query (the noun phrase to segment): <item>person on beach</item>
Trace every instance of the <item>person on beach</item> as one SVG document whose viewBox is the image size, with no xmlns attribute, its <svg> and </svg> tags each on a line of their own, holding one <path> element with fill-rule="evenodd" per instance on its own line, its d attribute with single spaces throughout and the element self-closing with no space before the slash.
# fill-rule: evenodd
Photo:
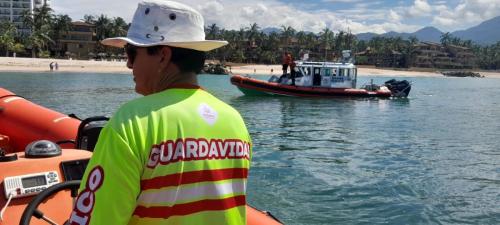
<svg viewBox="0 0 500 225">
<path fill-rule="evenodd" d="M 55 61 L 54 67 L 56 71 L 59 69 L 58 63 L 56 62 Z"/>
<path fill-rule="evenodd" d="M 53 71 L 54 67 L 54 62 L 51 62 L 49 65 L 50 71 Z"/>
<path fill-rule="evenodd" d="M 80 192 L 70 218 L 70 224 L 111 224 L 115 225 L 130 224 L 196 224 L 241 225 L 246 224 L 246 186 L 251 154 L 251 139 L 243 120 L 237 111 L 199 86 L 196 75 L 203 68 L 206 52 L 227 45 L 226 41 L 205 40 L 204 21 L 201 15 L 189 6 L 171 1 L 152 0 L 139 3 L 126 37 L 104 39 L 101 44 L 117 47 L 124 47 L 128 58 L 126 66 L 132 70 L 136 92 L 144 96 L 129 102 L 120 107 L 103 129 L 83 177 Z"/>
</svg>

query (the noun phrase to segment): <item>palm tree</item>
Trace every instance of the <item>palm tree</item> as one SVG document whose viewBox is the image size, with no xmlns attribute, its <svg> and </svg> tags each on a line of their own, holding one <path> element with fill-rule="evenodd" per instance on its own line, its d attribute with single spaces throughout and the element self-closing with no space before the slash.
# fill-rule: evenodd
<svg viewBox="0 0 500 225">
<path fill-rule="evenodd" d="M 287 51 L 288 51 L 289 43 L 291 39 L 294 35 L 296 32 L 296 30 L 290 26 L 288 26 L 282 25 L 281 28 L 282 28 L 281 37 L 282 43 L 284 43 L 284 50 Z"/>
<path fill-rule="evenodd" d="M 95 16 L 86 14 L 87 15 L 84 15 L 83 21 L 88 24 L 90 24 L 94 25 L 96 21 Z"/>
<path fill-rule="evenodd" d="M 331 50 L 331 44 L 330 44 L 334 39 L 335 36 L 333 32 L 328 28 L 324 28 L 319 34 L 321 43 L 324 47 L 324 60 L 328 60 L 327 57 L 327 52 L 330 48 Z M 335 47 L 337 47 L 336 45 Z"/>
<path fill-rule="evenodd" d="M 100 14 L 102 15 L 98 16 L 94 23 L 96 31 L 96 37 L 97 47 L 96 52 L 102 52 L 100 53 L 108 52 L 108 48 L 99 43 L 101 42 L 101 41 L 109 37 L 112 37 L 112 20 L 104 14 Z"/>
<path fill-rule="evenodd" d="M 207 39 L 211 40 L 215 40 L 219 38 L 218 37 L 220 29 L 215 23 L 205 28 L 205 32 L 207 33 Z"/>
<path fill-rule="evenodd" d="M 115 17 L 111 22 L 109 25 L 110 33 L 111 36 L 125 36 L 127 35 L 128 25 L 123 18 L 119 17 Z"/>
<path fill-rule="evenodd" d="M 61 38 L 62 34 L 69 32 L 72 28 L 72 19 L 67 15 L 58 15 L 53 17 L 51 26 L 52 28 L 51 36 L 52 40 L 56 40 L 56 43 Z M 55 47 L 56 52 L 56 56 L 60 56 L 61 49 L 59 44 L 58 43 L 56 49 Z"/>
<path fill-rule="evenodd" d="M 452 35 L 448 32 L 444 33 L 443 33 L 440 38 L 440 40 L 441 44 L 445 46 L 449 44 L 450 44 L 450 43 L 452 39 Z"/>
<path fill-rule="evenodd" d="M 44 49 L 48 50 L 48 42 L 55 43 L 50 37 L 52 30 L 51 23 L 52 25 L 52 14 L 53 10 L 46 4 L 41 7 L 35 8 L 32 13 L 29 11 L 25 11 L 21 17 L 25 26 L 31 28 L 31 33 L 26 41 L 29 46 L 31 46 L 32 52 L 32 57 L 36 57 L 36 53 Z"/>
<path fill-rule="evenodd" d="M 111 29 L 111 19 L 109 19 L 106 15 L 102 14 L 96 19 L 94 26 L 95 24 L 96 28 L 96 32 L 97 40 L 98 42 L 103 40 L 106 38 L 110 37 Z"/>
<path fill-rule="evenodd" d="M 17 28 L 15 26 L 12 22 L 5 22 L 0 24 L 0 49 L 4 49 L 8 58 L 9 55 L 9 51 L 13 49 L 15 46 L 15 40 L 14 38 L 17 32 Z"/>
<path fill-rule="evenodd" d="M 414 57 L 413 55 L 415 50 L 416 45 L 418 42 L 418 38 L 417 40 L 416 36 L 410 36 L 408 41 L 406 47 L 403 52 L 405 59 L 405 67 L 410 67 L 413 61 Z"/>
<path fill-rule="evenodd" d="M 260 27 L 256 24 L 258 23 L 254 23 L 250 25 L 251 26 L 247 28 L 248 38 L 251 39 L 255 38 L 259 33 Z"/>
</svg>

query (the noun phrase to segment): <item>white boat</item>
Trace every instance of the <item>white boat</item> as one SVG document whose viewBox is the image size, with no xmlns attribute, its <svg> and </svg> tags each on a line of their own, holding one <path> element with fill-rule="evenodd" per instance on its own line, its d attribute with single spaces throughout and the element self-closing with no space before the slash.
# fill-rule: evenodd
<svg viewBox="0 0 500 225">
<path fill-rule="evenodd" d="M 315 62 L 304 60 L 296 61 L 296 68 L 295 85 L 293 85 L 289 73 L 280 77 L 272 76 L 268 81 L 264 81 L 245 76 L 236 75 L 231 77 L 232 84 L 236 86 L 244 93 L 248 95 L 262 94 L 281 95 L 305 97 L 333 97 L 337 96 L 358 97 L 407 97 L 411 89 L 411 83 L 405 80 L 401 81 L 391 80 L 382 85 L 377 85 L 372 83 L 365 85 L 360 88 L 356 88 L 357 84 L 357 68 L 354 64 L 351 55 L 351 51 L 347 50 L 343 52 L 343 58 L 341 62 Z"/>
</svg>

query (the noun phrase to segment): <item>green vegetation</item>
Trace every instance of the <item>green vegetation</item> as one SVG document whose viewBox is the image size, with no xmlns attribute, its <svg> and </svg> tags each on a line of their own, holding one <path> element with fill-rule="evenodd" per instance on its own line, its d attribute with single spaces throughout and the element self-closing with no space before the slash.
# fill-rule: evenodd
<svg viewBox="0 0 500 225">
<path fill-rule="evenodd" d="M 223 61 L 227 61 L 241 63 L 254 63 L 277 64 L 281 63 L 281 55 L 285 52 L 291 52 L 293 56 L 298 56 L 304 53 L 308 53 L 312 59 L 321 60 L 334 60 L 340 57 L 342 50 L 349 49 L 356 53 L 369 52 L 373 56 L 380 59 L 394 57 L 395 53 L 399 55 L 399 64 L 392 66 L 403 67 L 409 67 L 415 55 L 416 46 L 419 42 L 416 37 L 411 37 L 407 40 L 397 37 L 376 37 L 368 41 L 358 40 L 355 35 L 342 31 L 335 33 L 326 28 L 318 34 L 300 31 L 298 32 L 291 27 L 282 26 L 279 33 L 264 34 L 256 23 L 238 31 L 221 29 L 215 23 L 206 27 L 207 39 L 213 39 L 226 40 L 230 42 L 228 46 L 219 50 L 209 53 L 209 58 Z M 458 38 L 454 37 L 449 33 L 444 33 L 441 39 L 441 45 L 446 46 L 452 45 L 469 48 L 475 56 L 475 64 L 478 68 L 485 69 L 500 69 L 500 40 L 496 45 L 484 46 L 478 45 L 469 40 L 464 41 Z M 371 62 L 367 56 L 359 55 L 357 58 L 357 64 L 376 64 L 375 62 Z"/>
<path fill-rule="evenodd" d="M 5 52 L 7 56 L 9 55 L 9 51 L 13 51 L 15 48 L 16 44 L 15 39 L 15 35 L 17 31 L 16 27 L 11 23 L 3 23 L 1 24 L 0 25 L 0 49 Z"/>
<path fill-rule="evenodd" d="M 208 58 L 225 62 L 271 64 L 280 64 L 282 54 L 287 51 L 297 58 L 304 53 L 309 53 L 310 58 L 314 60 L 334 60 L 340 58 L 342 50 L 349 49 L 358 54 L 357 59 L 358 64 L 377 64 L 373 59 L 388 59 L 398 63 L 391 63 L 390 66 L 397 67 L 409 67 L 415 56 L 415 47 L 419 42 L 414 36 L 406 40 L 401 38 L 383 37 L 376 37 L 368 41 L 359 40 L 352 33 L 342 31 L 335 33 L 327 28 L 316 34 L 311 32 L 297 31 L 289 26 L 282 26 L 280 31 L 267 34 L 262 31 L 256 23 L 239 30 L 225 30 L 213 24 L 206 27 L 206 39 L 225 40 L 229 42 L 228 46 L 208 53 Z M 66 15 L 54 15 L 52 9 L 48 5 L 34 10 L 33 14 L 27 13 L 23 16 L 24 25 L 33 32 L 21 32 L 11 23 L 2 23 L 0 27 L 0 54 L 7 55 L 12 52 L 23 53 L 24 51 L 31 52 L 32 57 L 65 57 L 57 51 L 59 41 L 63 35 L 72 29 L 71 23 L 72 19 Z M 124 54 L 123 50 L 102 46 L 99 42 L 107 37 L 125 36 L 129 25 L 120 17 L 110 18 L 102 14 L 98 16 L 85 15 L 83 21 L 95 26 L 95 34 L 96 48 L 93 52 L 99 52 L 103 57 Z M 481 46 L 469 41 L 463 41 L 446 33 L 441 36 L 441 45 L 446 46 L 460 46 L 470 49 L 475 57 L 475 67 L 483 69 L 500 69 L 500 41 L 496 44 L 488 46 Z M 97 57 L 95 53 L 88 54 Z M 370 56 L 363 54 L 369 52 Z"/>
</svg>

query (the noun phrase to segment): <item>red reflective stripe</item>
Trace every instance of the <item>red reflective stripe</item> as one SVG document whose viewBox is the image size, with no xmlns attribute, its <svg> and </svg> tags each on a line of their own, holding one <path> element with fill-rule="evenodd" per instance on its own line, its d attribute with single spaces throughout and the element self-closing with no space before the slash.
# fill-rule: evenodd
<svg viewBox="0 0 500 225">
<path fill-rule="evenodd" d="M 175 186 L 200 182 L 215 181 L 225 180 L 232 179 L 238 179 L 247 178 L 248 174 L 248 168 L 229 168 L 231 169 L 210 170 L 206 170 L 187 172 L 174 174 L 163 176 L 141 181 L 141 190 L 155 189 L 159 189 L 164 187 Z"/>
<path fill-rule="evenodd" d="M 180 216 L 187 215 L 204 211 L 227 210 L 235 207 L 242 206 L 246 204 L 246 199 L 244 195 L 239 195 L 241 196 L 237 196 L 224 199 L 212 200 L 202 200 L 200 201 L 182 204 L 178 204 L 171 207 L 166 206 L 154 207 L 148 207 L 140 206 L 136 207 L 134 214 L 135 215 L 141 218 L 162 218 L 166 219 L 172 216 Z"/>
</svg>

